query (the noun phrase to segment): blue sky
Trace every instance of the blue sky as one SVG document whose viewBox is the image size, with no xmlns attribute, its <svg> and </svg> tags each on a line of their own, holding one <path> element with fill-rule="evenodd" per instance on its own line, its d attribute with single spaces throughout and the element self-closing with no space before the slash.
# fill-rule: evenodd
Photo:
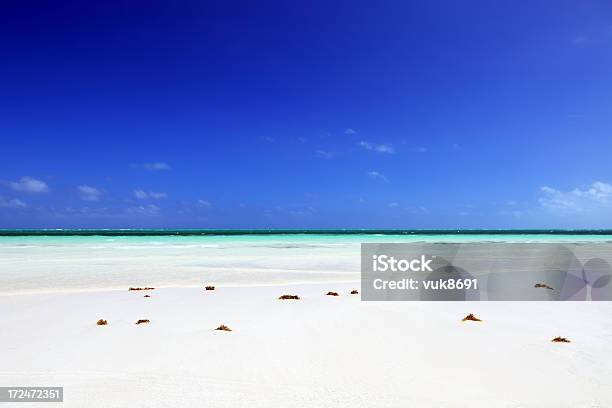
<svg viewBox="0 0 612 408">
<path fill-rule="evenodd" d="M 341 2 L 145 2 L 15 3 L 4 6 L 0 18 L 0 77 L 0 228 L 73 227 L 328 228 L 612 228 L 612 5 L 607 1 L 514 2 L 507 1 Z"/>
</svg>

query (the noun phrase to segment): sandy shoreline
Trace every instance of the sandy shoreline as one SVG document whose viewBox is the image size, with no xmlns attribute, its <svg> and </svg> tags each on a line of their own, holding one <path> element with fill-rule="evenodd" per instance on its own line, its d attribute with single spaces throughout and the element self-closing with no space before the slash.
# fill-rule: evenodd
<svg viewBox="0 0 612 408">
<path fill-rule="evenodd" d="M 143 292 L 116 291 L 0 296 L 0 310 L 5 311 L 0 342 L 5 352 L 0 355 L 0 383 L 8 385 L 64 385 L 64 407 L 128 407 L 199 406 L 224 407 L 319 407 L 323 406 L 352 407 L 612 407 L 612 302 L 456 302 L 443 303 L 407 302 L 363 302 L 349 290 L 360 287 L 357 282 L 248 287 L 218 287 L 214 292 L 196 288 L 169 288 Z M 554 344 L 549 341 L 558 334 L 572 339 L 571 344 Z M 283 301 L 276 299 L 284 293 L 301 295 L 301 301 Z M 460 322 L 467 313 L 476 313 L 484 322 Z M 214 331 L 221 323 L 231 327 L 233 332 Z M 100 317 L 108 320 L 108 326 L 95 325 Z M 137 319 L 150 319 L 150 324 L 135 325 Z M 339 297 L 325 296 L 329 290 L 338 291 Z"/>
</svg>

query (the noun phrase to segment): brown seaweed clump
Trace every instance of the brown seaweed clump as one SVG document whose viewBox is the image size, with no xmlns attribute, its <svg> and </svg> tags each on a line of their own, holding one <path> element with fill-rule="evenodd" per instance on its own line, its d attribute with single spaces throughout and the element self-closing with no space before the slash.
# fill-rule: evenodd
<svg viewBox="0 0 612 408">
<path fill-rule="evenodd" d="M 205 290 L 209 291 L 211 290 L 215 290 L 215 286 L 209 285 L 210 286 L 205 286 Z"/>
<path fill-rule="evenodd" d="M 353 290 L 349 293 L 352 294 L 359 294 L 358 290 Z"/>
<path fill-rule="evenodd" d="M 153 290 L 156 288 L 152 287 L 131 287 L 130 286 L 129 291 L 134 291 L 149 290 Z"/>
<path fill-rule="evenodd" d="M 148 295 L 144 295 L 145 298 L 150 298 L 151 296 L 147 294 Z"/>
<path fill-rule="evenodd" d="M 146 319 L 140 319 L 135 323 L 136 325 L 150 323 L 150 320 Z"/>
<path fill-rule="evenodd" d="M 472 321 L 481 322 L 482 320 L 475 316 L 475 315 L 471 313 L 462 319 L 462 321 Z"/>
<path fill-rule="evenodd" d="M 298 300 L 301 298 L 297 295 L 288 295 L 286 294 L 281 296 L 277 299 L 282 300 Z"/>
<path fill-rule="evenodd" d="M 563 337 L 558 336 L 553 339 L 552 338 L 552 342 L 559 343 L 568 343 L 572 342 L 568 339 Z"/>
<path fill-rule="evenodd" d="M 325 295 L 330 296 L 338 296 L 340 295 L 336 292 L 330 291 Z"/>
<path fill-rule="evenodd" d="M 540 283 L 538 283 L 534 285 L 534 288 L 543 288 L 551 290 L 555 290 L 552 287 L 546 284 Z"/>
<path fill-rule="evenodd" d="M 224 331 L 232 331 L 232 329 L 225 325 L 220 325 L 220 326 L 215 329 L 215 330 Z"/>
<path fill-rule="evenodd" d="M 96 324 L 101 326 L 102 325 L 106 325 L 108 324 L 107 320 L 103 319 L 99 319 Z"/>
</svg>

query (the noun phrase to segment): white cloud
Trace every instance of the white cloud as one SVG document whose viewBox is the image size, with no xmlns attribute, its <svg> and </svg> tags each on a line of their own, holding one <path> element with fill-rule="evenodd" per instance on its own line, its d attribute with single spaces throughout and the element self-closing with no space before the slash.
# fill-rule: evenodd
<svg viewBox="0 0 612 408">
<path fill-rule="evenodd" d="M 607 200 L 612 194 L 612 185 L 606 183 L 600 182 L 594 182 L 591 187 L 586 193 L 587 194 L 598 200 L 603 200 L 601 199 Z"/>
<path fill-rule="evenodd" d="M 137 199 L 163 199 L 168 197 L 167 193 L 161 192 L 155 192 L 151 191 L 147 192 L 143 190 L 138 189 L 133 191 L 134 195 Z"/>
<path fill-rule="evenodd" d="M 359 146 L 367 150 L 375 151 L 375 152 L 391 154 L 395 153 L 395 151 L 392 145 L 388 144 L 376 144 L 370 143 L 366 141 L 361 141 L 360 143 L 359 141 Z"/>
<path fill-rule="evenodd" d="M 128 213 L 137 215 L 148 216 L 158 216 L 160 213 L 160 209 L 158 206 L 151 204 L 147 204 L 149 205 L 145 205 L 130 207 L 127 210 Z"/>
<path fill-rule="evenodd" d="M 207 208 L 212 208 L 212 204 L 208 201 L 200 199 L 196 202 L 201 206 Z"/>
<path fill-rule="evenodd" d="M 315 153 L 317 157 L 326 159 L 330 159 L 334 157 L 335 156 L 331 153 L 323 150 L 316 150 Z"/>
<path fill-rule="evenodd" d="M 347 128 L 344 132 L 344 134 L 351 135 L 357 134 L 357 130 L 356 132 L 355 130 L 351 128 Z"/>
<path fill-rule="evenodd" d="M 150 162 L 152 163 L 132 164 L 131 167 L 140 168 L 151 171 L 166 171 L 171 169 L 171 168 L 167 163 L 163 162 Z"/>
<path fill-rule="evenodd" d="M 15 182 L 9 182 L 10 187 L 15 190 L 24 192 L 33 193 L 45 193 L 50 191 L 48 185 L 43 181 L 35 179 L 31 177 L 26 176 Z"/>
<path fill-rule="evenodd" d="M 154 199 L 163 199 L 168 197 L 167 193 L 163 192 L 149 192 L 149 196 Z"/>
<path fill-rule="evenodd" d="M 570 211 L 577 212 L 590 211 L 599 208 L 606 208 L 611 207 L 612 189 L 612 185 L 607 183 L 598 181 L 591 184 L 591 186 L 585 189 L 576 188 L 570 191 L 562 191 L 546 186 L 539 188 L 543 195 L 538 201 L 542 207 L 553 210 Z"/>
<path fill-rule="evenodd" d="M 385 182 L 386 183 L 390 183 L 390 180 L 383 174 L 377 171 L 370 171 L 366 173 L 371 177 L 371 178 L 381 180 Z"/>
<path fill-rule="evenodd" d="M 148 194 L 145 191 L 141 190 L 134 190 L 134 196 L 138 199 L 144 199 L 148 198 Z"/>
<path fill-rule="evenodd" d="M 395 202 L 392 202 L 387 205 L 390 207 L 399 207 L 399 203 Z"/>
<path fill-rule="evenodd" d="M 103 193 L 102 191 L 96 188 L 86 185 L 81 185 L 77 187 L 77 188 L 82 200 L 89 201 L 98 201 L 100 197 Z"/>
<path fill-rule="evenodd" d="M 18 199 L 5 199 L 2 197 L 0 197 L 0 208 L 26 208 L 27 204 L 24 202 Z"/>
<path fill-rule="evenodd" d="M 426 147 L 420 146 L 414 149 L 414 150 L 419 153 L 425 153 L 429 150 Z"/>
</svg>

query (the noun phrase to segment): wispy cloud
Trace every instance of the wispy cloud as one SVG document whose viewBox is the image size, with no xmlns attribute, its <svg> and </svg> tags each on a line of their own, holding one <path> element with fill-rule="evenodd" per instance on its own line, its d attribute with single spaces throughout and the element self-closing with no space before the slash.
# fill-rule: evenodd
<svg viewBox="0 0 612 408">
<path fill-rule="evenodd" d="M 376 144 L 365 141 L 361 141 L 358 145 L 364 149 L 374 151 L 380 153 L 384 153 L 391 154 L 395 153 L 395 150 L 392 145 L 388 144 Z"/>
<path fill-rule="evenodd" d="M 27 176 L 26 176 L 17 181 L 9 182 L 9 186 L 13 189 L 17 191 L 31 193 L 46 193 L 50 191 L 50 189 L 47 184 L 43 181 Z"/>
<path fill-rule="evenodd" d="M 160 209 L 158 206 L 151 204 L 147 204 L 149 205 L 144 205 L 129 207 L 126 211 L 130 214 L 132 214 L 144 216 L 156 216 L 160 215 Z"/>
<path fill-rule="evenodd" d="M 592 185 L 585 189 L 576 188 L 570 191 L 561 191 L 551 187 L 546 186 L 539 188 L 542 195 L 538 200 L 540 205 L 546 209 L 577 212 L 583 212 L 593 210 L 599 208 L 612 208 L 612 185 L 607 183 L 598 181 L 591 184 Z"/>
<path fill-rule="evenodd" d="M 77 187 L 77 189 L 82 200 L 89 201 L 98 201 L 101 196 L 103 193 L 102 191 L 98 189 L 91 186 L 85 185 L 81 185 Z"/>
<path fill-rule="evenodd" d="M 134 190 L 134 196 L 138 199 L 147 199 L 149 194 L 142 190 Z"/>
<path fill-rule="evenodd" d="M 131 167 L 144 169 L 150 171 L 166 171 L 171 169 L 170 165 L 165 162 L 150 162 L 152 163 L 132 164 L 130 165 Z"/>
<path fill-rule="evenodd" d="M 330 159 L 334 157 L 335 156 L 331 153 L 323 150 L 316 150 L 315 153 L 317 157 L 326 159 Z"/>
<path fill-rule="evenodd" d="M 263 137 L 262 139 L 264 142 L 271 143 L 275 142 L 275 139 L 271 137 Z"/>
<path fill-rule="evenodd" d="M 417 147 L 413 150 L 419 153 L 425 153 L 429 150 L 425 147 L 421 146 Z"/>
<path fill-rule="evenodd" d="M 197 201 L 198 205 L 205 208 L 212 208 L 212 204 L 208 201 L 201 199 Z"/>
<path fill-rule="evenodd" d="M 386 183 L 390 183 L 390 180 L 383 174 L 377 171 L 370 171 L 366 174 L 370 177 L 374 179 L 380 180 Z"/>
<path fill-rule="evenodd" d="M 147 192 L 143 190 L 139 189 L 133 191 L 134 195 L 137 199 L 163 199 L 168 197 L 167 193 L 163 192 L 155 192 L 151 191 Z"/>
<path fill-rule="evenodd" d="M 344 134 L 350 135 L 354 135 L 357 134 L 357 130 L 356 132 L 355 130 L 351 128 L 347 128 L 344 132 Z"/>
<path fill-rule="evenodd" d="M 2 197 L 0 197 L 0 208 L 24 208 L 28 207 L 26 203 L 18 199 L 6 199 Z"/>
</svg>

